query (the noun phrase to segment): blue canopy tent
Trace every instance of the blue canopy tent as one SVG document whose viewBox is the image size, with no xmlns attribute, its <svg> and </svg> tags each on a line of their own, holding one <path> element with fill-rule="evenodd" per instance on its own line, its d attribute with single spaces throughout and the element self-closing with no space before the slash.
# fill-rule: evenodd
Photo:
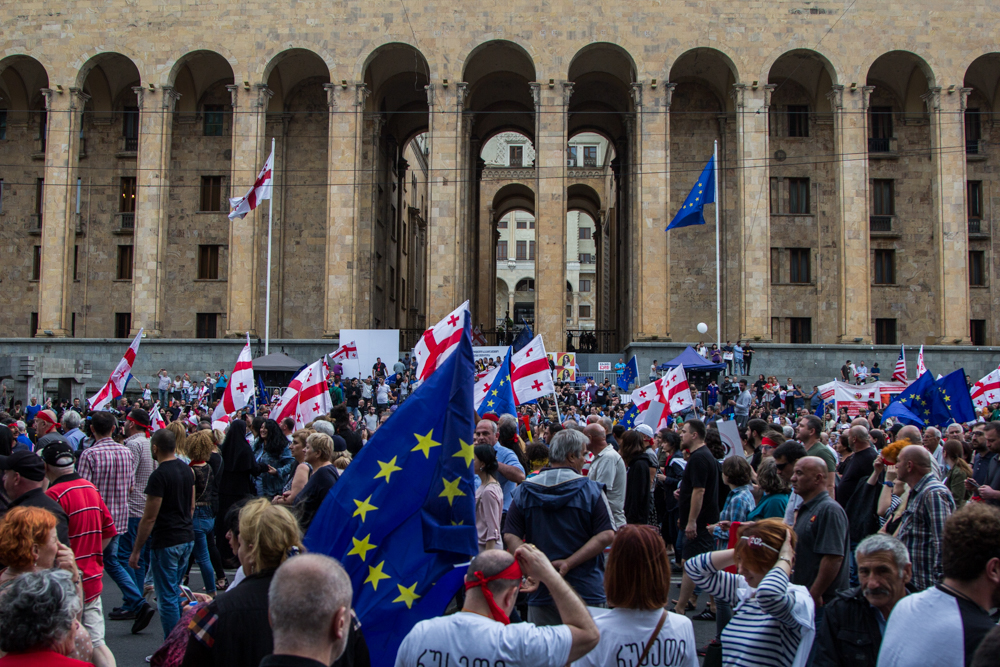
<svg viewBox="0 0 1000 667">
<path fill-rule="evenodd" d="M 662 370 L 668 370 L 683 364 L 685 371 L 714 372 L 724 371 L 726 368 L 726 363 L 713 363 L 700 355 L 689 345 L 683 352 L 673 359 L 661 364 L 659 368 Z"/>
</svg>

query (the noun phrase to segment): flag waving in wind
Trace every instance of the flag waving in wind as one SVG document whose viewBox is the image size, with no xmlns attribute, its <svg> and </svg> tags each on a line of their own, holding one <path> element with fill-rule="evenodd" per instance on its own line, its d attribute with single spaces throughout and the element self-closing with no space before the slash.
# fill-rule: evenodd
<svg viewBox="0 0 1000 667">
<path fill-rule="evenodd" d="M 918 378 L 927 372 L 924 360 L 924 356 L 923 345 L 921 345 L 918 356 L 917 373 Z"/>
<path fill-rule="evenodd" d="M 480 380 L 475 385 L 475 399 L 474 404 L 476 411 L 480 414 L 493 413 L 498 415 L 503 414 L 516 414 L 516 405 L 513 392 L 510 369 L 511 352 L 508 347 L 508 352 L 500 365 L 490 371 Z"/>
<path fill-rule="evenodd" d="M 981 409 L 986 407 L 991 404 L 1000 402 L 1000 369 L 996 369 L 975 383 L 970 391 L 970 396 L 973 403 L 976 408 Z"/>
<path fill-rule="evenodd" d="M 617 385 L 621 390 L 626 391 L 631 383 L 636 381 L 638 377 L 638 369 L 636 357 L 634 355 L 626 365 L 625 370 L 617 377 Z"/>
<path fill-rule="evenodd" d="M 703 213 L 704 204 L 716 202 L 715 185 L 715 159 L 714 154 L 701 173 L 696 183 L 685 200 L 681 208 L 676 214 L 667 227 L 665 231 L 692 225 L 705 225 Z"/>
<path fill-rule="evenodd" d="M 907 375 L 905 359 L 905 347 L 901 346 L 901 352 L 895 366 L 894 372 L 892 376 L 892 381 L 906 382 L 906 375 Z"/>
<path fill-rule="evenodd" d="M 511 357 L 510 362 L 513 391 L 516 405 L 520 405 L 534 399 L 554 393 L 555 389 L 549 364 L 541 335 L 538 335 L 523 348 Z"/>
<path fill-rule="evenodd" d="M 248 405 L 253 397 L 255 392 L 250 341 L 247 333 L 245 346 L 240 353 L 222 397 L 215 409 L 212 416 L 213 421 L 219 420 L 223 417 L 232 414 Z"/>
<path fill-rule="evenodd" d="M 103 409 L 108 403 L 122 395 L 131 375 L 131 369 L 137 354 L 143 333 L 143 329 L 140 329 L 106 384 L 92 397 L 88 400 L 91 410 L 98 411 Z"/>
<path fill-rule="evenodd" d="M 414 348 L 414 353 L 417 361 L 416 380 L 425 381 L 456 349 L 467 325 L 471 328 L 469 306 L 469 301 L 465 302 L 431 328 L 426 330 Z"/>
<path fill-rule="evenodd" d="M 230 199 L 231 210 L 228 216 L 230 220 L 237 218 L 243 218 L 257 207 L 261 201 L 272 198 L 273 170 L 274 155 L 273 150 L 267 159 L 254 184 L 244 197 Z"/>
</svg>

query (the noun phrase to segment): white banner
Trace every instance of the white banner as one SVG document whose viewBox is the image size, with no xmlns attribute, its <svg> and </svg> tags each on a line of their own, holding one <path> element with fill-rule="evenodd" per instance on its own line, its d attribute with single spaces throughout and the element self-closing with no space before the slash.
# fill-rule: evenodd
<svg viewBox="0 0 1000 667">
<path fill-rule="evenodd" d="M 510 348 L 509 346 L 474 346 L 473 349 L 474 361 L 477 361 L 481 359 L 491 359 L 496 361 L 498 357 L 501 362 Z"/>
<path fill-rule="evenodd" d="M 387 368 L 387 375 L 391 375 L 393 366 L 401 357 L 399 350 L 399 330 L 364 330 L 340 329 L 340 341 L 345 342 L 356 341 L 358 357 L 355 363 L 352 359 L 342 363 L 345 377 L 351 378 L 356 377 L 364 378 L 372 375 L 372 368 L 378 357 Z"/>
<path fill-rule="evenodd" d="M 824 401 L 835 401 L 835 409 L 838 414 L 842 408 L 847 408 L 849 415 L 853 417 L 858 415 L 860 409 L 867 409 L 869 400 L 884 406 L 891 401 L 893 397 L 903 391 L 907 385 L 899 382 L 880 382 L 857 385 L 837 381 L 833 381 L 817 387 Z"/>
</svg>

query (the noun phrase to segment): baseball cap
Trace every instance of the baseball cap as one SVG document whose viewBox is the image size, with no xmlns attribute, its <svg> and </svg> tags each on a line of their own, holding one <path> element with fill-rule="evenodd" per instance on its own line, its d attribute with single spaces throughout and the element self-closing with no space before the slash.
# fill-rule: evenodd
<svg viewBox="0 0 1000 667">
<path fill-rule="evenodd" d="M 23 477 L 32 481 L 39 482 L 45 478 L 45 470 L 43 461 L 37 454 L 24 450 L 20 450 L 15 452 L 8 456 L 0 456 L 0 470 L 10 470 L 19 474 Z"/>
<path fill-rule="evenodd" d="M 76 462 L 73 449 L 67 440 L 62 436 L 58 434 L 51 434 L 39 439 L 38 446 L 39 453 L 44 463 L 54 467 L 64 467 L 72 465 Z"/>
<path fill-rule="evenodd" d="M 652 428 L 647 424 L 640 424 L 639 426 L 635 427 L 635 431 L 647 437 L 652 438 L 654 437 L 654 433 Z"/>
</svg>

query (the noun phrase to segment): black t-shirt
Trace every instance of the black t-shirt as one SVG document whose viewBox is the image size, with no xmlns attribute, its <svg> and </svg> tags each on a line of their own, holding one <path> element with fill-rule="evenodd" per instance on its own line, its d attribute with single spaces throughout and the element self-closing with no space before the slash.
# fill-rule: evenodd
<svg viewBox="0 0 1000 667">
<path fill-rule="evenodd" d="M 345 386 L 344 395 L 347 406 L 353 408 L 357 408 L 362 395 L 361 387 L 352 385 L 350 386 Z"/>
<path fill-rule="evenodd" d="M 595 405 L 602 406 L 606 404 L 607 398 L 607 390 L 602 387 L 596 390 L 593 401 Z"/>
<path fill-rule="evenodd" d="M 719 520 L 719 507 L 718 503 L 720 471 L 718 463 L 707 446 L 702 446 L 691 454 L 683 475 L 680 485 L 679 514 L 681 528 L 687 525 L 690 510 L 692 491 L 696 488 L 705 488 L 701 510 L 696 521 L 699 532 L 704 530 L 706 526 Z"/>
<path fill-rule="evenodd" d="M 873 471 L 873 463 L 877 455 L 875 448 L 870 446 L 866 449 L 853 453 L 847 461 L 836 491 L 836 500 L 846 509 L 849 500 L 857 488 L 859 484 L 868 479 Z"/>
<path fill-rule="evenodd" d="M 180 460 L 174 459 L 159 464 L 150 476 L 145 491 L 145 495 L 162 498 L 162 502 L 151 535 L 151 547 L 156 550 L 194 541 L 191 506 L 195 477 L 190 468 Z"/>
<path fill-rule="evenodd" d="M 334 465 L 327 465 L 315 469 L 305 486 L 295 499 L 295 503 L 301 508 L 300 523 L 303 534 L 307 531 L 316 513 L 324 501 L 327 494 L 339 478 L 339 471 Z"/>
</svg>

